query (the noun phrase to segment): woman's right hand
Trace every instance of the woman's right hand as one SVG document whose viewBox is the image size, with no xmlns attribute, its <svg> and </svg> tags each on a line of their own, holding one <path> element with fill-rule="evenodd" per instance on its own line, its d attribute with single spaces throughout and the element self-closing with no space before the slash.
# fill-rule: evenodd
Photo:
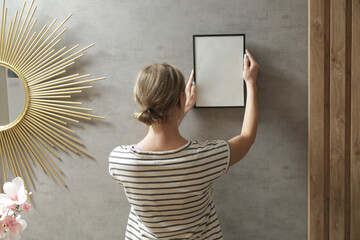
<svg viewBox="0 0 360 240">
<path fill-rule="evenodd" d="M 192 69 L 192 71 L 189 78 L 188 82 L 185 89 L 186 100 L 185 105 L 185 112 L 184 112 L 186 115 L 195 104 L 196 100 L 196 86 L 194 80 L 194 72 Z"/>
<path fill-rule="evenodd" d="M 248 84 L 256 84 L 256 82 L 259 66 L 258 64 L 248 50 L 246 48 L 246 56 L 244 59 L 244 66 L 243 77 L 247 85 Z"/>
</svg>

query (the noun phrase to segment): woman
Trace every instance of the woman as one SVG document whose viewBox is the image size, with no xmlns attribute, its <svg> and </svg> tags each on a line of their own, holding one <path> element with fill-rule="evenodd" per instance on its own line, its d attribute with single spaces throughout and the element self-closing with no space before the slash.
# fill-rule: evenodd
<svg viewBox="0 0 360 240">
<path fill-rule="evenodd" d="M 140 73 L 136 82 L 134 90 L 135 100 L 142 110 L 135 114 L 135 118 L 149 126 L 149 130 L 145 138 L 135 145 L 125 145 L 116 147 L 111 153 L 109 159 L 109 172 L 116 181 L 124 186 L 126 195 L 131 205 L 131 209 L 126 230 L 126 239 L 222 239 L 222 234 L 217 218 L 215 207 L 212 196 L 212 183 L 220 176 L 228 171 L 229 166 L 233 165 L 244 157 L 254 142 L 256 134 L 258 121 L 257 92 L 256 82 L 258 66 L 251 54 L 246 50 L 243 75 L 247 88 L 247 101 L 241 134 L 231 139 L 227 142 L 223 140 L 206 141 L 202 143 L 187 140 L 180 135 L 178 127 L 186 114 L 194 105 L 196 97 L 192 73 L 186 86 L 181 72 L 175 67 L 166 63 L 155 64 L 145 67 Z"/>
</svg>

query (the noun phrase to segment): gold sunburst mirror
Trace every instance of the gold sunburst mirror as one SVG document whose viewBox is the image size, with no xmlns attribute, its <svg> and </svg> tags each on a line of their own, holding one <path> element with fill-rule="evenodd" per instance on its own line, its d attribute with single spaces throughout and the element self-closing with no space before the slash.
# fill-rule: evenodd
<svg viewBox="0 0 360 240">
<path fill-rule="evenodd" d="M 72 96 L 92 87 L 91 85 L 82 85 L 105 79 L 105 77 L 89 79 L 90 74 L 65 74 L 67 69 L 83 56 L 82 52 L 93 46 L 93 44 L 79 50 L 77 45 L 70 48 L 64 47 L 57 49 L 60 42 L 60 38 L 67 29 L 60 29 L 71 16 L 71 14 L 63 21 L 58 26 L 56 18 L 49 26 L 45 25 L 39 32 L 35 32 L 34 28 L 37 21 L 34 17 L 36 7 L 32 0 L 28 8 L 25 0 L 20 11 L 16 11 L 14 18 L 7 24 L 7 9 L 3 0 L 0 31 L 0 164 L 2 181 L 6 182 L 10 171 L 14 177 L 19 176 L 29 183 L 33 189 L 35 188 L 33 180 L 34 174 L 32 168 L 37 165 L 43 171 L 52 178 L 57 178 L 65 187 L 66 185 L 61 176 L 62 171 L 52 158 L 61 158 L 53 149 L 69 150 L 91 156 L 88 152 L 83 149 L 83 143 L 72 136 L 75 132 L 67 126 L 69 122 L 79 123 L 80 120 L 96 118 L 104 119 L 105 118 L 90 113 L 93 109 L 78 107 L 83 103 L 76 101 L 71 101 Z"/>
</svg>

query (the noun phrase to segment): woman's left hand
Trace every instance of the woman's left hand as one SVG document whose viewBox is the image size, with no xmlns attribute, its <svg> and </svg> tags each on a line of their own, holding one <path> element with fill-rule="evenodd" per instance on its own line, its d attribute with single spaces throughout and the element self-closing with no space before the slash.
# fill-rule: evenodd
<svg viewBox="0 0 360 240">
<path fill-rule="evenodd" d="M 186 115 L 195 104 L 196 100 L 196 86 L 194 80 L 194 71 L 192 70 L 191 74 L 185 89 L 186 100 L 185 105 L 185 113 Z"/>
</svg>

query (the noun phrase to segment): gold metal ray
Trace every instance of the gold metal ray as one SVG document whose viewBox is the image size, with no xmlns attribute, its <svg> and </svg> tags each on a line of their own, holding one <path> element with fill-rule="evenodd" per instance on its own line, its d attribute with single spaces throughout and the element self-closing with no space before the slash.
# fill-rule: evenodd
<svg viewBox="0 0 360 240">
<path fill-rule="evenodd" d="M 78 74 L 79 73 L 75 74 L 60 78 L 49 81 L 48 81 L 45 83 L 39 83 L 38 81 L 34 81 L 31 83 L 29 83 L 29 88 L 34 89 L 40 88 L 46 86 L 50 86 L 54 84 L 62 83 L 62 80 L 67 80 L 72 81 L 70 80 L 75 80 L 78 78 L 74 78 L 80 75 Z M 87 75 L 90 76 L 90 74 Z M 84 76 L 86 76 L 85 74 Z M 34 85 L 36 86 L 33 86 Z"/>
<path fill-rule="evenodd" d="M 29 9 L 28 10 L 26 17 L 23 23 L 22 27 L 20 31 L 20 33 L 15 45 L 15 50 L 11 53 L 10 57 L 9 62 L 12 62 L 13 57 L 18 52 L 18 48 L 21 41 L 22 43 L 24 35 L 26 32 L 30 23 L 35 12 L 32 13 L 30 17 L 30 19 L 28 22 L 28 18 L 30 14 L 34 1 L 32 1 L 32 2 Z M 26 4 L 26 2 L 24 2 L 24 7 Z M 24 32 L 24 27 L 25 27 L 25 31 Z M 26 28 L 25 26 L 26 25 Z"/>
<path fill-rule="evenodd" d="M 82 101 L 71 101 L 73 94 L 77 94 L 93 87 L 81 85 L 88 83 L 106 79 L 104 77 L 87 79 L 91 74 L 66 74 L 67 69 L 74 64 L 80 58 L 84 56 L 84 52 L 95 45 L 91 44 L 78 50 L 79 45 L 75 45 L 67 50 L 67 46 L 57 49 L 66 30 L 63 26 L 68 21 L 72 13 L 53 29 L 58 19 L 53 20 L 49 26 L 45 25 L 38 33 L 34 31 L 37 20 L 34 16 L 37 8 L 32 0 L 29 6 L 25 0 L 20 10 L 16 11 L 13 19 L 7 24 L 8 9 L 4 6 L 7 1 L 3 0 L 1 13 L 0 36 L 0 67 L 5 67 L 13 71 L 24 85 L 26 102 L 22 112 L 16 120 L 4 126 L 0 126 L 0 158 L 1 176 L 0 181 L 7 181 L 12 174 L 13 178 L 17 176 L 23 177 L 27 190 L 29 186 L 34 190 L 36 184 L 34 180 L 35 172 L 33 168 L 37 167 L 50 177 L 56 179 L 67 188 L 66 184 L 59 174 L 64 173 L 52 158 L 61 159 L 55 150 L 69 150 L 77 154 L 81 153 L 91 157 L 90 153 L 83 149 L 84 145 L 74 136 L 76 132 L 69 127 L 69 123 L 79 123 L 79 119 L 90 120 L 94 118 L 105 119 L 105 117 L 89 114 L 93 109 L 81 106 Z"/>
</svg>

